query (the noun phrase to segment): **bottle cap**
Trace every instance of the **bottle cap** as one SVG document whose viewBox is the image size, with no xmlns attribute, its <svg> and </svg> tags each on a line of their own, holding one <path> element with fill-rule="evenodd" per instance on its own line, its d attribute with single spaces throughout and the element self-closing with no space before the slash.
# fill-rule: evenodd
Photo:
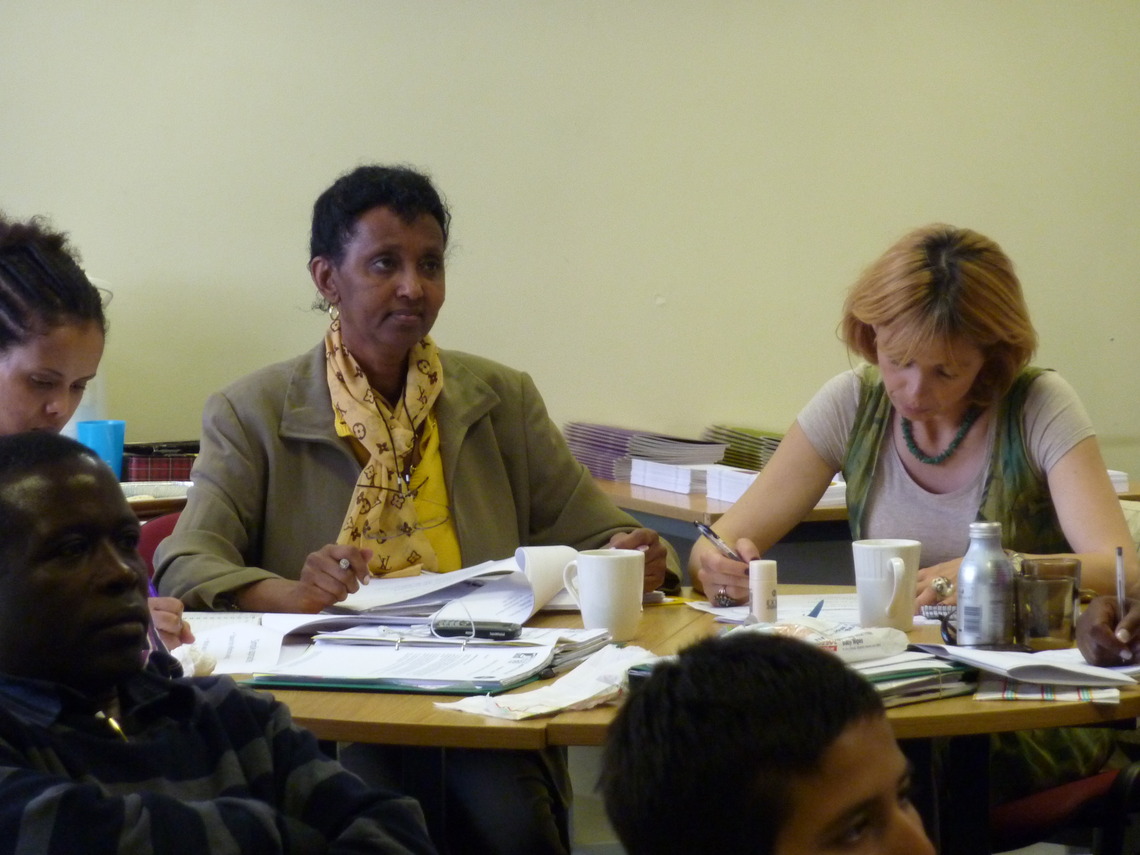
<svg viewBox="0 0 1140 855">
<path fill-rule="evenodd" d="M 996 535 L 1000 537 L 1002 529 L 1001 523 L 993 521 L 978 521 L 969 523 L 969 534 L 971 537 L 976 536 L 992 536 Z"/>
</svg>

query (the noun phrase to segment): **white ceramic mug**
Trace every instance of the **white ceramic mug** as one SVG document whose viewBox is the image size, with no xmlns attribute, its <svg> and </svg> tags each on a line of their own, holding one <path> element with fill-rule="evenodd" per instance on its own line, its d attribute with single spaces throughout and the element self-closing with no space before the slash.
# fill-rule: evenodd
<svg viewBox="0 0 1140 855">
<path fill-rule="evenodd" d="M 624 549 L 598 549 L 579 552 L 577 558 L 566 565 L 563 572 L 564 585 L 581 610 L 584 628 L 603 628 L 609 631 L 614 641 L 627 641 L 636 634 L 641 617 L 645 556 L 641 551 Z"/>
<path fill-rule="evenodd" d="M 913 627 L 914 603 L 917 573 L 920 564 L 921 543 L 915 540 L 895 539 L 856 540 L 852 545 L 860 623 L 863 627 L 890 627 L 908 632 Z"/>
</svg>

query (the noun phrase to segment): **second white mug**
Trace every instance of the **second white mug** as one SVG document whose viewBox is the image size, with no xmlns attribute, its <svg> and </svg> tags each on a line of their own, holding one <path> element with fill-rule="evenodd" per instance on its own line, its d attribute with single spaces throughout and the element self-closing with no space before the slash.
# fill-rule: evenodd
<svg viewBox="0 0 1140 855">
<path fill-rule="evenodd" d="M 913 621 L 916 578 L 921 556 L 921 543 L 915 540 L 895 539 L 856 540 L 852 545 L 857 597 L 861 625 L 865 627 L 890 627 L 908 632 L 913 627 Z"/>
<path fill-rule="evenodd" d="M 585 628 L 603 628 L 609 631 L 613 640 L 619 642 L 629 640 L 636 634 L 641 616 L 645 559 L 643 553 L 637 550 L 617 549 L 598 549 L 579 552 L 577 558 L 566 565 L 563 572 L 563 580 L 567 590 L 580 608 Z"/>
</svg>

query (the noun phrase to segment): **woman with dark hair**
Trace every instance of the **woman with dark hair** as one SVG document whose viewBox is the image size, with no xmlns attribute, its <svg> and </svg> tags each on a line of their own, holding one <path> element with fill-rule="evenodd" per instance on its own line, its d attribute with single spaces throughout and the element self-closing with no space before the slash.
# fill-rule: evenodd
<svg viewBox="0 0 1140 855">
<path fill-rule="evenodd" d="M 89 282 L 64 234 L 53 231 L 42 217 L 24 222 L 9 221 L 0 214 L 0 436 L 37 430 L 59 433 L 77 410 L 88 384 L 95 376 L 102 356 L 107 326 L 101 293 Z M 155 597 L 150 600 L 152 624 L 168 650 L 194 638 L 182 617 L 183 604 L 174 597 Z"/>
<path fill-rule="evenodd" d="M 204 411 L 201 453 L 192 472 L 194 487 L 174 533 L 157 549 L 155 577 L 161 589 L 195 608 L 314 613 L 345 598 L 367 578 L 425 570 L 445 572 L 512 555 L 520 545 L 568 545 L 581 549 L 611 546 L 645 551 L 645 591 L 665 584 L 673 557 L 658 536 L 615 507 L 571 454 L 529 376 L 484 358 L 439 348 L 429 334 L 445 300 L 445 256 L 451 222 L 447 207 L 427 176 L 405 167 L 362 166 L 342 176 L 317 199 L 313 209 L 309 272 L 331 321 L 321 343 L 296 359 L 260 370 L 210 398 Z M 563 853 L 568 851 L 568 777 L 562 752 L 447 750 L 446 755 L 447 822 L 432 829 L 438 843 L 463 853 Z"/>
</svg>

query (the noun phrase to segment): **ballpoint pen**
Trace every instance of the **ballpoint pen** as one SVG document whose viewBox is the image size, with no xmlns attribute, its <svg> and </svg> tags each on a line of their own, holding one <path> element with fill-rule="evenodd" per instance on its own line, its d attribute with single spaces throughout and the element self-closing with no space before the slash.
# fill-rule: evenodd
<svg viewBox="0 0 1140 855">
<path fill-rule="evenodd" d="M 1116 578 L 1116 591 L 1117 595 L 1119 616 L 1123 618 L 1125 612 L 1126 594 L 1126 583 L 1123 559 L 1123 548 L 1118 546 L 1116 549 L 1116 562 L 1115 566 Z"/>
<path fill-rule="evenodd" d="M 747 564 L 745 560 L 716 534 L 709 526 L 702 522 L 694 520 L 694 524 L 700 534 L 712 543 L 721 555 L 735 561 Z"/>
<path fill-rule="evenodd" d="M 1116 550 L 1116 586 L 1118 613 L 1118 623 L 1124 620 L 1126 606 L 1126 580 L 1123 557 L 1123 548 L 1118 546 Z M 1118 629 L 1115 634 L 1120 641 L 1127 643 L 1126 631 Z M 1132 658 L 1131 650 L 1126 647 L 1120 654 L 1122 659 L 1128 660 Z M 1121 633 L 1125 633 L 1125 637 L 1121 637 Z"/>
</svg>

